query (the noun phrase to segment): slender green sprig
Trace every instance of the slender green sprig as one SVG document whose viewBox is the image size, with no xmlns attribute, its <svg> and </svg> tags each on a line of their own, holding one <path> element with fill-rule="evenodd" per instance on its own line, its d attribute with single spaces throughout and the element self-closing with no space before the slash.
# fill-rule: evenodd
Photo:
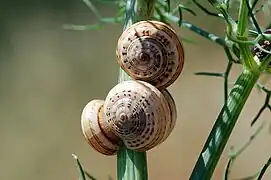
<svg viewBox="0 0 271 180">
<path fill-rule="evenodd" d="M 260 89 L 266 93 L 266 96 L 264 104 L 262 106 L 254 118 L 251 123 L 251 125 L 252 127 L 259 118 L 264 111 L 264 110 L 269 109 L 270 112 L 271 110 L 270 99 L 271 95 L 271 91 L 266 88 L 265 86 L 258 82 L 257 85 Z"/>
<path fill-rule="evenodd" d="M 256 137 L 263 129 L 265 126 L 265 121 L 263 121 L 263 122 L 256 130 L 248 139 L 238 150 L 234 150 L 233 146 L 232 148 L 231 146 L 231 151 L 229 155 L 229 159 L 225 169 L 224 178 L 224 180 L 229 180 L 229 175 L 232 167 L 235 161 L 242 153 L 253 141 Z M 240 179 L 244 179 L 253 178 L 253 179 L 258 176 L 259 172 L 256 173 L 250 176 L 244 178 L 240 178 Z"/>
<path fill-rule="evenodd" d="M 85 174 L 82 166 L 79 159 L 78 158 L 75 154 L 72 154 L 73 157 L 76 161 L 80 174 L 80 175 L 79 179 L 82 180 L 86 180 Z"/>
<path fill-rule="evenodd" d="M 262 180 L 263 177 L 266 171 L 271 164 L 271 156 L 261 170 L 258 177 L 257 176 L 257 180 Z"/>
<path fill-rule="evenodd" d="M 80 174 L 79 179 L 80 180 L 87 180 L 85 179 L 94 180 L 98 180 L 93 176 L 89 173 L 90 172 L 85 171 L 78 157 L 74 154 L 72 154 L 73 157 L 76 161 L 77 166 Z M 109 180 L 113 180 L 111 176 L 108 177 Z"/>
</svg>

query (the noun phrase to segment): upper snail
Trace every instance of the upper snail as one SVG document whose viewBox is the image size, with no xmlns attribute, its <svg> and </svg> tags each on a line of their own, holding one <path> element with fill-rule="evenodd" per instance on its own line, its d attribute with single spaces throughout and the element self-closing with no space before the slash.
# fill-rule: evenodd
<svg viewBox="0 0 271 180">
<path fill-rule="evenodd" d="M 153 85 L 159 89 L 164 89 L 173 83 L 177 79 L 181 72 L 183 68 L 184 60 L 184 53 L 182 45 L 178 37 L 173 29 L 168 25 L 162 22 L 156 21 L 141 21 L 132 25 L 123 32 L 119 39 L 116 51 L 118 62 L 124 71 L 132 77 L 133 79 L 140 80 L 147 82 Z"/>
</svg>

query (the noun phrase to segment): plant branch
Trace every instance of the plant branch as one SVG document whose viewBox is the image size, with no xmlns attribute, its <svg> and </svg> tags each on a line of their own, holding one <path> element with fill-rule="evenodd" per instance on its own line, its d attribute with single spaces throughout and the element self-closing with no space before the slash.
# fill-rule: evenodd
<svg viewBox="0 0 271 180">
<path fill-rule="evenodd" d="M 260 74 L 257 74 L 250 71 L 244 70 L 240 76 L 239 76 L 228 97 L 227 103 L 223 107 L 217 119 L 205 144 L 192 173 L 189 180 L 209 180 L 212 176 L 214 170 L 227 142 L 232 131 L 242 110 L 249 95 Z"/>
<path fill-rule="evenodd" d="M 263 121 L 263 122 L 256 130 L 248 139 L 239 149 L 234 151 L 232 150 L 231 149 L 229 160 L 225 170 L 224 176 L 224 180 L 228 180 L 229 178 L 229 176 L 230 170 L 237 157 L 242 154 L 242 153 L 252 142 L 259 133 L 263 130 L 265 123 L 265 121 Z M 255 176 L 255 174 L 251 176 L 248 177 L 254 177 L 259 174 L 257 172 Z M 233 150 L 233 147 L 232 148 Z"/>
<path fill-rule="evenodd" d="M 124 144 L 121 144 L 119 150 L 117 154 L 117 176 L 118 180 L 147 180 L 148 178 L 147 165 L 147 161 L 146 152 L 137 152 L 126 148 Z M 126 0 L 126 6 L 125 21 L 123 30 L 124 30 L 131 25 L 136 22 L 140 20 L 146 20 L 151 18 L 153 13 L 155 4 L 155 0 Z M 126 74 L 120 67 L 119 72 L 118 82 L 120 82 L 131 79 L 128 74 Z"/>
<path fill-rule="evenodd" d="M 238 24 L 236 29 L 234 28 L 228 15 L 224 10 L 224 5 L 221 1 L 209 0 L 213 5 L 221 11 L 225 18 L 228 25 L 228 29 L 231 39 L 232 35 L 237 37 L 237 39 L 241 42 L 237 42 L 240 49 L 240 57 L 243 63 L 244 67 L 243 71 L 236 81 L 227 99 L 227 100 L 218 116 L 215 123 L 203 148 L 192 173 L 189 180 L 209 180 L 212 176 L 214 170 L 222 153 L 231 133 L 235 125 L 252 89 L 257 81 L 260 75 L 261 71 L 259 67 L 254 60 L 251 52 L 249 46 L 241 41 L 248 41 L 247 29 L 248 21 L 248 8 L 245 0 L 241 0 L 240 4 Z M 232 162 L 231 161 L 227 164 L 230 166 Z"/>
<path fill-rule="evenodd" d="M 259 176 L 258 176 L 257 180 L 261 180 L 263 177 L 266 171 L 270 165 L 271 163 L 271 157 L 270 157 L 260 172 Z"/>
</svg>

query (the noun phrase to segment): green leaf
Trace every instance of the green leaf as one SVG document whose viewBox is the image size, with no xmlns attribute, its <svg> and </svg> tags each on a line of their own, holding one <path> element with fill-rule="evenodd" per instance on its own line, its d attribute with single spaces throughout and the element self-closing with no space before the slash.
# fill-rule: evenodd
<svg viewBox="0 0 271 180">
<path fill-rule="evenodd" d="M 102 27 L 102 24 L 100 23 L 96 23 L 98 24 L 88 25 L 80 25 L 68 24 L 64 24 L 62 27 L 63 29 L 68 30 L 72 30 L 83 31 L 94 30 L 98 29 Z"/>
<path fill-rule="evenodd" d="M 162 22 L 166 22 L 166 19 L 163 13 L 160 9 L 156 7 L 155 9 L 157 14 L 158 14 L 159 18 L 158 20 Z"/>
<path fill-rule="evenodd" d="M 93 4 L 93 2 L 92 4 L 90 0 L 82 0 L 92 11 L 96 16 L 98 19 L 101 19 L 102 16 L 100 14 L 98 10 Z"/>
<path fill-rule="evenodd" d="M 219 73 L 207 72 L 198 72 L 193 74 L 198 75 L 210 76 L 219 77 L 224 77 L 223 73 Z"/>
<path fill-rule="evenodd" d="M 179 9 L 180 8 L 187 11 L 188 12 L 195 16 L 196 16 L 196 13 L 194 11 L 187 7 L 182 5 L 179 5 Z"/>
<path fill-rule="evenodd" d="M 117 19 L 112 17 L 104 17 L 106 18 L 101 18 L 101 22 L 104 23 L 116 23 L 117 21 Z"/>
<path fill-rule="evenodd" d="M 169 13 L 171 8 L 170 7 L 170 0 L 166 0 L 167 2 L 167 12 Z"/>
<path fill-rule="evenodd" d="M 86 171 L 84 171 L 85 175 L 91 180 L 98 180 L 96 178 Z"/>
<path fill-rule="evenodd" d="M 221 17 L 216 13 L 214 13 L 205 8 L 204 6 L 197 2 L 197 0 L 192 0 L 195 5 L 197 6 L 204 12 L 208 15 L 217 17 Z M 213 1 L 210 1 L 210 0 L 208 1 L 212 4 L 216 2 Z"/>
<path fill-rule="evenodd" d="M 75 154 L 72 154 L 73 158 L 76 160 L 78 168 L 80 172 L 80 178 L 78 179 L 82 180 L 86 180 L 86 179 L 83 168 L 81 165 L 81 164 L 78 158 Z"/>
<path fill-rule="evenodd" d="M 179 5 L 178 11 L 179 9 L 179 17 L 178 26 L 181 26 L 182 24 L 182 20 L 183 16 L 182 13 L 182 9 Z"/>
</svg>

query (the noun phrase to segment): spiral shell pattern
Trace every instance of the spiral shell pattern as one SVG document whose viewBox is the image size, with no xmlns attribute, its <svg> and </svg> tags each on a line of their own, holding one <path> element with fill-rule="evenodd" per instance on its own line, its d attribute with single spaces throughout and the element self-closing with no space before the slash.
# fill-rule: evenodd
<svg viewBox="0 0 271 180">
<path fill-rule="evenodd" d="M 184 54 L 183 47 L 175 31 L 168 25 L 164 23 L 157 21 L 141 21 L 132 25 L 125 30 L 119 38 L 117 47 L 116 51 L 118 62 L 121 65 L 122 69 L 134 79 L 137 80 L 141 80 L 149 83 L 153 85 L 159 89 L 163 89 L 167 87 L 171 84 L 177 79 L 181 72 L 183 68 L 184 58 Z"/>
<path fill-rule="evenodd" d="M 103 108 L 104 104 L 104 100 L 92 100 L 85 106 L 82 112 L 81 119 L 81 126 L 83 134 L 89 145 L 95 149 L 97 151 L 105 155 L 115 155 L 119 147 L 118 143 L 119 139 L 112 131 L 105 118 L 105 116 Z"/>
<path fill-rule="evenodd" d="M 170 110 L 167 102 L 165 98 L 161 92 L 156 88 L 150 84 L 142 81 L 125 81 L 118 84 L 110 90 L 105 100 L 104 107 L 106 118 L 108 122 L 112 128 L 114 133 L 123 140 L 124 144 L 130 149 L 141 151 L 146 151 L 150 149 L 159 144 L 164 137 L 166 133 L 166 127 L 171 118 L 170 114 Z"/>
</svg>

